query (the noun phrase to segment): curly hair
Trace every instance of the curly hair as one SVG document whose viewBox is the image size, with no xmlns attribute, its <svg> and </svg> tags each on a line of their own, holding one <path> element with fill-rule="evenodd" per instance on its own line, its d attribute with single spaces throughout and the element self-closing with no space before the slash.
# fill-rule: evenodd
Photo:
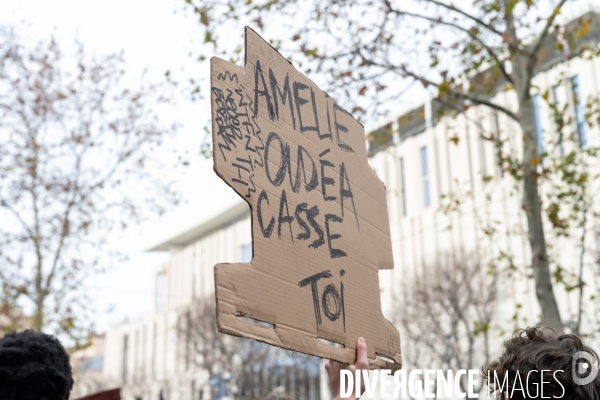
<svg viewBox="0 0 600 400">
<path fill-rule="evenodd" d="M 560 398 L 566 400 L 577 400 L 581 399 L 592 400 L 600 399 L 600 380 L 597 376 L 593 381 L 585 385 L 579 385 L 574 381 L 573 366 L 577 368 L 586 361 L 584 359 L 574 360 L 575 353 L 583 351 L 594 357 L 598 365 L 598 355 L 590 348 L 584 345 L 582 341 L 576 334 L 558 334 L 550 328 L 530 327 L 516 331 L 511 339 L 505 342 L 504 351 L 498 360 L 491 362 L 484 374 L 488 380 L 490 391 L 500 395 L 507 392 L 512 400 L 536 398 L 541 398 L 541 384 L 543 378 L 543 397 Z M 587 376 L 592 372 L 588 369 Z"/>
<path fill-rule="evenodd" d="M 72 373 L 68 355 L 61 343 L 53 336 L 28 330 L 18 333 L 9 333 L 0 339 L 0 399 L 5 400 L 68 400 L 73 384 Z"/>
</svg>

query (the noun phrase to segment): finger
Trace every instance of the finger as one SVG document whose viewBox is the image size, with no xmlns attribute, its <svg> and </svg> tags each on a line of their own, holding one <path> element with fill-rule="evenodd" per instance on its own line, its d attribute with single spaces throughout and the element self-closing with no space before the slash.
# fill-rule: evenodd
<svg viewBox="0 0 600 400">
<path fill-rule="evenodd" d="M 366 370 L 368 371 L 368 367 L 367 348 L 365 339 L 363 337 L 359 337 L 357 344 L 357 357 L 355 365 L 357 370 L 361 370 L 359 373 L 360 375 L 359 383 L 360 393 L 362 393 L 364 389 L 364 376 L 362 370 Z"/>
<path fill-rule="evenodd" d="M 367 348 L 365 339 L 363 337 L 359 337 L 358 341 L 357 342 L 357 357 L 356 362 L 355 364 L 357 369 L 368 369 L 368 367 Z"/>
</svg>

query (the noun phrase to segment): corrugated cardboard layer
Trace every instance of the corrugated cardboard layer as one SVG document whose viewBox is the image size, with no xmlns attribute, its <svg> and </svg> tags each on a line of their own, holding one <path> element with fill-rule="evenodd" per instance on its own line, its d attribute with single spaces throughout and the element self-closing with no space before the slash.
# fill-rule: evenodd
<svg viewBox="0 0 600 400">
<path fill-rule="evenodd" d="M 348 363 L 355 362 L 357 337 L 364 336 L 367 342 L 370 367 L 394 369 L 401 367 L 399 332 L 381 313 L 378 270 L 393 268 L 385 187 L 367 163 L 364 129 L 361 124 L 293 66 L 251 29 L 246 28 L 246 62 L 243 68 L 217 58 L 211 59 L 211 94 L 214 168 L 217 174 L 249 203 L 252 213 L 253 260 L 245 264 L 220 264 L 215 267 L 215 277 L 218 325 L 221 332 L 254 339 L 291 350 Z"/>
</svg>

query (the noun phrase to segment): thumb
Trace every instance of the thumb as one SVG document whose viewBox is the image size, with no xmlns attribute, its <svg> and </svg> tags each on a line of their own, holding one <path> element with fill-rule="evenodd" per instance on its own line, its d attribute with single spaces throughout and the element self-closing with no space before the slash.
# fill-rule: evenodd
<svg viewBox="0 0 600 400">
<path fill-rule="evenodd" d="M 355 365 L 357 369 L 368 369 L 369 364 L 368 363 L 367 352 L 367 348 L 365 339 L 363 337 L 359 337 L 358 341 L 357 342 L 357 357 Z"/>
</svg>

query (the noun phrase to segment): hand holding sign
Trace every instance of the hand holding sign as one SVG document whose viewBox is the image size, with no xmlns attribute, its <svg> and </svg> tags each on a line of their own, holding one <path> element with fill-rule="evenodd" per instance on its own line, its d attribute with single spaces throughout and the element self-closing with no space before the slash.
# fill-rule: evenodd
<svg viewBox="0 0 600 400">
<path fill-rule="evenodd" d="M 325 363 L 325 367 L 329 380 L 329 385 L 332 392 L 332 400 L 338 400 L 341 398 L 347 398 L 353 400 L 360 398 L 360 394 L 363 393 L 364 384 L 363 373 L 368 369 L 367 346 L 364 338 L 360 337 L 357 342 L 357 351 L 355 365 L 349 365 L 330 360 Z M 348 377 L 348 375 L 355 378 L 358 377 L 358 381 L 350 382 L 350 379 L 341 379 L 344 374 Z"/>
<path fill-rule="evenodd" d="M 381 314 L 378 270 L 393 268 L 385 188 L 368 164 L 363 126 L 295 68 L 251 29 L 246 28 L 246 64 L 242 68 L 217 58 L 211 60 L 211 93 L 214 163 L 215 172 L 247 201 L 252 211 L 253 260 L 246 264 L 218 264 L 215 269 L 218 326 L 221 332 L 255 339 L 288 349 L 348 363 L 354 362 L 356 339 L 362 335 L 370 344 L 368 357 L 371 367 L 399 368 L 401 362 L 399 332 Z M 332 347 L 327 341 L 343 344 L 345 348 Z M 249 318 L 265 323 L 255 325 Z"/>
</svg>

